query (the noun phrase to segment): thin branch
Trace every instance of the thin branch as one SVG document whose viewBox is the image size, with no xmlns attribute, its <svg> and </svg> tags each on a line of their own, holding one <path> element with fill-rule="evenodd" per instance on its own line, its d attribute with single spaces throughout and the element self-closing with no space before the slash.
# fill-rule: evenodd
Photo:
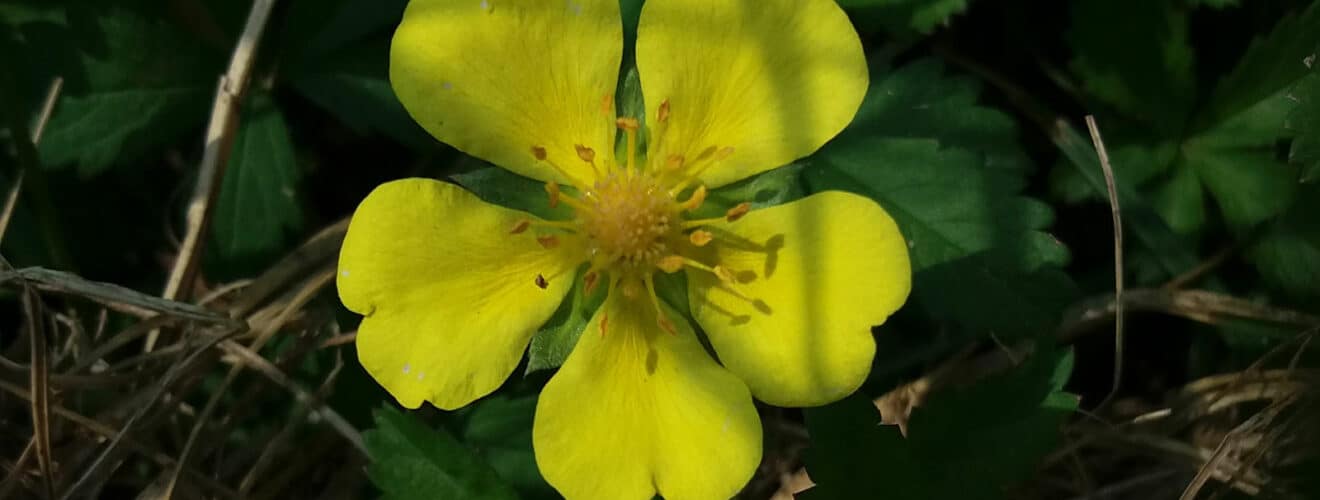
<svg viewBox="0 0 1320 500">
<path fill-rule="evenodd" d="M 234 134 L 238 127 L 240 105 L 246 92 L 255 55 L 275 2 L 271 0 L 254 0 L 242 33 L 232 55 L 227 73 L 220 78 L 205 139 L 205 148 L 198 172 L 197 182 L 187 208 L 187 230 L 162 296 L 170 300 L 186 299 L 194 277 L 212 214 L 212 208 L 218 195 L 231 150 Z M 144 350 L 149 351 L 154 347 L 159 331 L 151 331 L 145 341 Z"/>
<path fill-rule="evenodd" d="M 31 132 L 31 141 L 34 147 L 40 143 L 44 130 L 52 115 L 62 89 L 63 81 L 62 77 L 56 77 L 52 82 L 40 114 Z M 26 169 L 20 167 L 3 205 L 3 212 L 0 212 L 0 241 L 2 241 L 12 217 L 24 183 Z"/>
<path fill-rule="evenodd" d="M 1114 352 L 1112 386 L 1109 392 L 1095 408 L 1095 412 L 1106 406 L 1119 391 L 1123 369 L 1124 295 L 1123 237 L 1121 213 L 1114 175 L 1105 146 L 1094 116 L 1088 114 L 1085 119 L 1103 171 L 1111 210 L 1113 230 L 1115 289 L 1115 313 Z"/>
</svg>

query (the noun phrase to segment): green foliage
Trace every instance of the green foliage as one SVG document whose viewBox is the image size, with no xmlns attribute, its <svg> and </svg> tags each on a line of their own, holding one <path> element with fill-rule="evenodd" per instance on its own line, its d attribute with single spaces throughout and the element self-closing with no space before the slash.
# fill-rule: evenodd
<svg viewBox="0 0 1320 500">
<path fill-rule="evenodd" d="M 102 172 L 116 162 L 137 159 L 141 154 L 174 142 L 205 121 L 209 98 L 214 92 L 223 59 L 172 24 L 153 14 L 148 1 L 104 3 L 81 2 L 2 5 L 0 18 L 8 17 L 10 34 L 5 52 L 16 58 L 5 62 L 7 67 L 23 69 L 25 95 L 35 104 L 55 76 L 65 80 L 57 112 L 48 125 L 40 147 L 43 163 L 52 168 L 75 166 L 86 176 Z"/>
<path fill-rule="evenodd" d="M 555 498 L 553 490 L 541 476 L 537 467 L 532 445 L 532 426 L 537 400 L 535 396 L 509 398 L 497 396 L 483 399 L 464 415 L 464 421 L 460 435 L 461 439 L 490 465 L 494 470 L 520 493 L 523 498 Z"/>
<path fill-rule="evenodd" d="M 806 500 L 845 498 L 883 498 L 892 500 L 953 498 L 985 500 L 1004 498 L 1004 488 L 1029 476 L 1036 464 L 1057 443 L 1057 429 L 1077 407 L 1078 399 L 1062 389 L 1074 366 L 1070 351 L 1047 351 L 1036 354 L 1009 372 L 967 387 L 936 393 L 934 397 L 912 411 L 905 438 L 896 426 L 880 425 L 880 414 L 869 399 L 858 394 L 832 405 L 806 410 L 806 421 L 813 443 L 806 456 L 807 469 L 817 486 L 800 497 Z"/>
<path fill-rule="evenodd" d="M 874 77 L 865 103 L 851 127 L 820 152 L 803 174 L 812 192 L 834 189 L 851 191 L 874 198 L 894 217 L 908 241 L 914 273 L 914 300 L 933 317 L 952 321 L 970 329 L 1020 336 L 1042 331 L 1055 324 L 1059 313 L 1075 294 L 1072 283 L 1059 269 L 1069 258 L 1065 247 L 1041 230 L 1053 220 L 1049 206 L 1020 195 L 1028 165 L 1012 140 L 1016 132 L 1011 120 L 1002 113 L 974 105 L 977 89 L 969 80 L 944 78 L 939 64 L 927 60 Z"/>
<path fill-rule="evenodd" d="M 968 0 L 839 0 L 839 4 L 843 7 L 856 10 L 861 18 L 875 23 L 892 33 L 906 35 L 918 33 L 927 35 L 946 22 L 949 17 L 962 12 L 967 8 Z"/>
<path fill-rule="evenodd" d="M 1254 42 L 1217 86 L 1198 85 L 1187 28 L 1188 12 L 1172 3 L 1143 8 L 1139 2 L 1117 5 L 1112 2 L 1093 0 L 1074 4 L 1070 41 L 1074 54 L 1072 69 L 1089 97 L 1104 106 L 1099 116 L 1118 181 L 1126 219 L 1135 205 L 1140 226 L 1134 228 L 1145 247 L 1134 253 L 1135 262 L 1158 262 L 1162 273 L 1144 273 L 1142 281 L 1161 279 L 1184 271 L 1195 264 L 1185 256 L 1206 233 L 1223 230 L 1244 235 L 1289 210 L 1296 192 L 1299 169 L 1279 157 L 1278 146 L 1306 128 L 1307 115 L 1298 113 L 1294 88 L 1304 92 L 1310 70 L 1304 62 L 1320 41 L 1320 6 L 1314 4 L 1280 22 L 1270 33 Z M 1067 200 L 1096 199 L 1105 192 L 1092 171 L 1080 169 L 1056 171 L 1054 190 Z M 1120 20 L 1125 24 L 1138 24 L 1134 36 L 1114 38 L 1107 27 Z M 1157 213 L 1167 226 L 1182 236 L 1170 238 L 1145 213 L 1147 207 Z M 1067 154 L 1072 162 L 1090 162 L 1081 154 Z M 1182 237 L 1191 237 L 1192 244 L 1177 242 Z M 1290 115 L 1300 128 L 1289 128 Z M 1303 163 L 1307 145 L 1301 141 Z"/>
<path fill-rule="evenodd" d="M 510 500 L 518 498 L 517 493 L 493 469 L 442 429 L 427 427 L 408 416 L 388 407 L 375 412 L 376 428 L 365 433 L 364 436 L 372 461 L 368 471 L 373 483 L 384 492 L 384 498 L 397 500 L 443 498 L 459 498 L 479 500 Z"/>
<path fill-rule="evenodd" d="M 1302 169 L 1302 182 L 1313 182 L 1320 178 L 1320 66 L 1315 63 L 1320 56 L 1320 46 L 1317 46 L 1307 60 L 1312 68 L 1312 76 L 1305 79 L 1294 88 L 1290 95 L 1300 102 L 1289 118 L 1288 128 L 1294 132 L 1296 137 L 1291 147 L 1289 160 Z"/>
<path fill-rule="evenodd" d="M 266 94 L 252 97 L 241 118 L 241 128 L 235 138 L 213 219 L 213 251 L 218 258 L 230 262 L 238 262 L 270 259 L 302 225 L 303 217 L 300 202 L 300 175 L 287 125 L 280 111 Z"/>
</svg>

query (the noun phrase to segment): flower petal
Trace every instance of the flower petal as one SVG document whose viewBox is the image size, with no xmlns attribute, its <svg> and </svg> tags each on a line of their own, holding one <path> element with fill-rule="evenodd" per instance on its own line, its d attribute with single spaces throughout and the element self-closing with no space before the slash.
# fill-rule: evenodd
<svg viewBox="0 0 1320 500">
<path fill-rule="evenodd" d="M 411 0 L 391 45 L 390 79 L 397 96 L 414 119 L 438 139 L 465 152 L 525 176 L 543 180 L 567 181 L 545 162 L 537 162 L 530 150 L 534 145 L 546 148 L 548 162 L 556 163 L 578 179 L 590 179 L 591 168 L 578 158 L 574 145 L 581 144 L 607 154 L 613 151 L 615 133 L 613 104 L 603 108 L 603 100 L 614 93 L 622 54 L 622 27 L 617 0 L 578 0 L 539 2 L 515 0 Z"/>
<path fill-rule="evenodd" d="M 718 148 L 734 147 L 733 154 L 705 171 L 701 178 L 712 188 L 778 167 L 815 151 L 849 124 L 859 107 L 868 84 L 867 66 L 858 35 L 842 10 L 831 0 L 651 0 L 644 4 L 638 29 L 637 64 L 651 124 L 650 158 L 683 155 L 690 165 Z M 656 120 L 662 101 L 669 104 L 669 124 L 663 132 Z"/>
<path fill-rule="evenodd" d="M 533 429 L 534 447 L 539 468 L 547 481 L 569 499 L 651 499 L 657 490 L 667 500 L 730 498 L 749 480 L 761 459 L 761 432 L 759 419 L 746 386 L 709 357 L 685 321 L 676 321 L 677 334 L 667 334 L 657 327 L 654 309 L 648 301 L 613 297 L 599 309 L 564 365 L 541 392 Z M 669 317 L 677 320 L 682 317 L 667 309 Z M 602 323 L 608 325 L 602 337 Z"/>
<path fill-rule="evenodd" d="M 577 264 L 567 246 L 551 251 L 542 248 L 531 234 L 509 235 L 509 229 L 519 220 L 534 218 L 527 214 L 486 203 L 455 185 L 428 179 L 403 179 L 378 186 L 356 209 L 341 251 L 337 284 L 341 300 L 348 309 L 364 315 L 356 341 L 360 361 L 370 374 L 405 407 L 417 408 L 424 399 L 443 409 L 456 409 L 496 389 L 517 365 L 534 331 L 551 316 L 571 287 L 571 271 Z M 544 290 L 536 284 L 538 273 L 551 279 Z"/>
<path fill-rule="evenodd" d="M 729 285 L 710 273 L 689 271 L 689 299 L 693 317 L 706 331 L 723 364 L 746 382 L 756 398 L 778 406 L 815 406 L 838 400 L 856 390 L 869 372 L 875 348 L 871 327 L 880 324 L 903 304 L 910 290 L 911 275 L 906 243 L 891 217 L 872 200 L 846 192 L 824 192 L 790 203 L 755 211 L 732 223 L 722 223 L 710 229 L 717 236 L 698 259 L 725 267 L 736 277 Z"/>
</svg>

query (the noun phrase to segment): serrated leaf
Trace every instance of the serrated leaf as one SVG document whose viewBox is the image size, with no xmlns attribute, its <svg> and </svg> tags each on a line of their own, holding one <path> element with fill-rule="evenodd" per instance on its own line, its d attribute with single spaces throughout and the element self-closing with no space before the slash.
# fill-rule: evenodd
<svg viewBox="0 0 1320 500">
<path fill-rule="evenodd" d="M 480 500 L 513 500 L 518 498 L 516 493 L 494 470 L 442 429 L 426 427 L 409 416 L 390 408 L 375 411 L 376 428 L 364 433 L 364 439 L 372 462 L 368 468 L 368 474 L 374 484 L 384 492 L 383 498 L 394 500 L 445 498 L 458 498 Z"/>
<path fill-rule="evenodd" d="M 938 60 L 924 58 L 896 69 L 874 64 L 871 73 L 872 86 L 851 125 L 837 140 L 847 140 L 851 134 L 862 134 L 871 137 L 910 138 L 931 138 L 939 140 L 941 147 L 957 147 L 977 152 L 985 156 L 985 163 L 990 168 L 1012 171 L 1031 171 L 1033 166 L 1018 144 L 1018 131 L 1016 121 L 1005 112 L 978 103 L 981 90 L 980 84 L 969 77 L 948 75 L 944 65 Z"/>
<path fill-rule="evenodd" d="M 1269 99 L 1281 95 L 1311 72 L 1311 66 L 1305 63 L 1308 57 L 1313 57 L 1320 42 L 1320 3 L 1312 3 L 1309 7 L 1296 15 L 1284 17 L 1269 34 L 1253 42 L 1239 61 L 1234 70 L 1219 83 L 1206 110 L 1197 121 L 1200 129 L 1212 128 L 1215 124 L 1227 121 Z"/>
<path fill-rule="evenodd" d="M 1171 230 L 1165 220 L 1160 217 L 1138 192 L 1126 177 L 1115 177 L 1115 187 L 1126 228 L 1159 264 L 1165 276 L 1172 276 L 1184 272 L 1199 263 L 1198 257 L 1189 244 Z M 1071 168 L 1066 174 L 1078 176 L 1090 189 L 1092 196 L 1103 196 L 1106 191 L 1106 183 L 1097 154 L 1090 141 L 1082 136 L 1073 126 L 1061 122 L 1050 138 L 1067 160 L 1066 165 Z"/>
<path fill-rule="evenodd" d="M 1187 15 L 1175 2 L 1136 0 L 1083 0 L 1072 3 L 1072 23 L 1067 38 L 1074 55 L 1069 67 L 1080 77 L 1082 88 L 1106 105 L 1164 135 L 1172 134 L 1182 129 L 1196 94 L 1192 49 L 1188 38 Z M 1118 26 L 1123 27 L 1123 36 L 1116 36 Z"/>
<path fill-rule="evenodd" d="M 1270 224 L 1264 234 L 1247 249 L 1247 256 L 1255 266 L 1266 283 L 1292 297 L 1312 303 L 1320 297 L 1320 253 L 1320 219 L 1315 216 L 1320 213 L 1320 188 L 1315 184 L 1308 184 L 1298 196 L 1298 203 L 1283 216 Z"/>
<path fill-rule="evenodd" d="M 1077 398 L 1061 391 L 1072 369 L 1071 352 L 1053 351 L 1036 354 L 1010 372 L 965 388 L 935 393 L 928 402 L 912 411 L 906 439 L 895 426 L 880 425 L 880 415 L 873 403 L 858 394 L 832 405 L 805 410 L 811 445 L 806 455 L 807 469 L 817 486 L 800 497 L 805 500 L 844 498 L 883 498 L 890 500 L 949 498 L 984 500 L 1003 498 L 1004 488 L 1029 476 L 1035 465 L 1056 444 L 1059 427 L 1077 407 Z"/>
<path fill-rule="evenodd" d="M 1312 70 L 1312 76 L 1305 79 L 1291 91 L 1290 96 L 1299 102 L 1289 117 L 1287 127 L 1296 135 L 1290 150 L 1289 161 L 1301 169 L 1301 181 L 1308 183 L 1320 179 L 1320 44 L 1307 59 Z"/>
<path fill-rule="evenodd" d="M 25 51 L 18 52 L 12 66 L 26 69 L 25 76 L 45 88 L 56 75 L 66 79 L 62 94 L 40 145 L 43 163 L 52 168 L 76 165 L 84 175 L 96 174 L 121 159 L 130 159 L 161 145 L 173 142 L 203 124 L 223 61 L 217 53 L 205 49 L 195 38 L 167 22 L 165 16 L 153 15 L 155 7 L 149 1 L 32 6 L 15 30 Z"/>
<path fill-rule="evenodd" d="M 935 318 L 946 318 L 971 329 L 1010 335 L 1039 332 L 1052 327 L 1075 288 L 1059 268 L 1069 257 L 1063 245 L 1041 230 L 1053 220 L 1049 206 L 1018 195 L 1025 183 L 1019 152 L 997 143 L 986 151 L 967 150 L 1014 131 L 1010 121 L 1000 120 L 998 113 L 975 107 L 964 80 L 944 80 L 932 63 L 919 63 L 874 79 L 861 111 L 850 128 L 819 152 L 802 174 L 812 192 L 834 189 L 852 191 L 875 199 L 895 218 L 909 243 L 914 275 L 914 299 Z M 964 125 L 944 129 L 931 125 L 906 128 L 904 124 L 929 124 L 958 115 L 959 109 L 972 119 L 948 121 Z M 953 107 L 934 104 L 945 95 L 955 95 Z M 923 87 L 946 90 L 942 92 L 918 92 Z M 991 158 L 1003 158 L 993 167 Z"/>
<path fill-rule="evenodd" d="M 300 177 L 290 135 L 281 112 L 266 95 L 253 96 L 240 121 L 241 126 L 234 141 L 217 202 L 212 228 L 214 253 L 223 263 L 250 263 L 275 256 L 301 226 L 304 217 L 299 201 Z"/>
</svg>

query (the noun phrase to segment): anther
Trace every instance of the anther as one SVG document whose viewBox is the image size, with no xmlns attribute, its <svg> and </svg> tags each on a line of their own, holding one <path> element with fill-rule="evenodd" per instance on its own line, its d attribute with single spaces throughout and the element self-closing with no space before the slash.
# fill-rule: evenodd
<svg viewBox="0 0 1320 500">
<path fill-rule="evenodd" d="M 600 109 L 602 113 L 608 115 L 612 115 L 614 106 L 613 94 L 607 94 L 603 96 Z"/>
<path fill-rule="evenodd" d="M 713 240 L 713 234 L 708 231 L 702 230 L 696 230 L 689 235 L 689 239 L 692 244 L 698 247 L 702 247 L 709 243 Z"/>
<path fill-rule="evenodd" d="M 539 288 L 544 289 L 548 288 L 549 282 L 542 274 L 538 274 L 535 279 L 535 283 Z"/>
<path fill-rule="evenodd" d="M 531 225 L 531 220 L 524 219 L 520 220 L 513 225 L 509 232 L 511 234 L 520 234 L 526 231 Z"/>
<path fill-rule="evenodd" d="M 591 295 L 599 284 L 599 273 L 593 270 L 587 272 L 584 276 L 583 280 L 584 284 L 584 291 L 586 295 Z"/>
<path fill-rule="evenodd" d="M 616 119 L 616 126 L 620 129 L 627 131 L 635 131 L 639 129 L 640 125 L 636 118 L 628 117 L 620 117 Z"/>
<path fill-rule="evenodd" d="M 579 158 L 588 163 L 593 163 L 595 158 L 595 153 L 592 148 L 579 144 L 575 144 L 575 149 Z"/>
<path fill-rule="evenodd" d="M 672 171 L 677 171 L 682 169 L 685 163 L 685 159 L 683 155 L 673 154 L 666 158 L 665 169 Z"/>
<path fill-rule="evenodd" d="M 660 269 L 665 272 L 672 274 L 682 269 L 685 264 L 685 259 L 679 255 L 669 255 L 659 260 L 656 265 Z"/>
<path fill-rule="evenodd" d="M 533 155 L 538 161 L 544 161 L 547 157 L 547 152 L 545 148 L 541 146 L 534 146 L 530 149 Z"/>
<path fill-rule="evenodd" d="M 725 217 L 728 222 L 733 222 L 738 220 L 748 213 L 750 210 L 750 202 L 743 202 L 738 205 L 730 209 L 726 212 Z"/>
<path fill-rule="evenodd" d="M 536 238 L 538 243 L 545 249 L 553 249 L 559 247 L 559 240 L 556 236 L 552 235 L 538 235 Z"/>
<path fill-rule="evenodd" d="M 677 330 L 673 323 L 664 315 L 663 311 L 657 311 L 657 324 L 664 330 L 671 335 L 677 335 Z"/>
<path fill-rule="evenodd" d="M 658 109 L 657 116 L 657 123 L 663 123 L 667 121 L 670 114 L 670 107 L 669 100 L 665 98 L 661 103 Z"/>
<path fill-rule="evenodd" d="M 682 209 L 690 212 L 695 210 L 701 206 L 706 198 L 707 194 L 707 189 L 704 185 L 700 185 L 694 191 L 689 199 L 680 205 Z"/>
<path fill-rule="evenodd" d="M 608 318 L 608 313 L 602 313 L 602 316 L 599 328 L 600 330 L 600 336 L 603 338 L 606 334 L 609 317 Z"/>
<path fill-rule="evenodd" d="M 545 190 L 547 194 L 550 208 L 557 208 L 559 204 L 561 192 L 558 184 L 552 181 L 545 184 Z"/>
</svg>

